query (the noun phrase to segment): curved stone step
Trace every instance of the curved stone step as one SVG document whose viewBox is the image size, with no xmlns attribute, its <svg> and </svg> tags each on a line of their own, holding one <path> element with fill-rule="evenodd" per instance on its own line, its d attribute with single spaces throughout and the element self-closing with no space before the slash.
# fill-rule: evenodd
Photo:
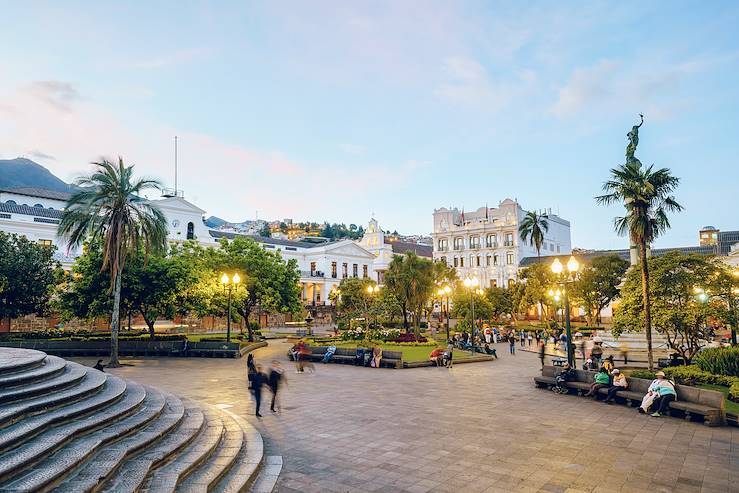
<svg viewBox="0 0 739 493">
<path fill-rule="evenodd" d="M 0 389 L 20 385 L 24 385 L 28 383 L 52 377 L 64 370 L 66 363 L 64 359 L 54 356 L 49 355 L 43 364 L 37 367 L 14 373 L 6 374 L 0 374 Z"/>
<path fill-rule="evenodd" d="M 196 438 L 190 445 L 166 464 L 150 472 L 142 486 L 141 491 L 155 493 L 175 492 L 179 484 L 212 456 L 216 451 L 224 436 L 225 430 L 221 414 L 216 410 L 208 406 L 202 409 L 205 419 L 204 427 Z"/>
<path fill-rule="evenodd" d="M 192 401 L 182 399 L 185 407 L 185 413 L 178 426 L 155 444 L 123 463 L 115 472 L 97 491 L 112 492 L 118 493 L 139 491 L 141 485 L 144 481 L 149 471 L 168 461 L 175 454 L 181 450 L 198 437 L 205 424 L 205 418 L 203 413 Z"/>
<path fill-rule="evenodd" d="M 142 419 L 153 419 L 157 414 L 147 414 L 139 411 L 140 406 L 146 401 L 147 393 L 143 387 L 134 383 L 129 383 L 123 398 L 99 412 L 80 419 L 68 421 L 59 425 L 45 430 L 33 440 L 24 443 L 0 455 L 0 490 L 7 484 L 13 483 L 9 479 L 19 476 L 29 466 L 34 465 L 34 473 L 41 473 L 41 469 L 49 469 L 49 467 L 39 463 L 52 454 L 58 455 L 57 451 L 62 447 L 73 448 L 80 446 L 73 442 L 86 433 L 105 438 L 116 436 L 136 429 Z M 37 484 L 39 489 L 47 482 L 28 480 L 29 483 Z M 111 377 L 108 381 L 108 385 L 112 384 L 116 377 Z M 82 446 L 91 450 L 89 443 L 85 442 Z M 68 472 L 66 468 L 60 472 Z M 44 472 L 45 477 L 50 475 Z"/>
<path fill-rule="evenodd" d="M 64 371 L 46 380 L 31 383 L 23 386 L 0 390 L 0 404 L 18 400 L 27 399 L 42 394 L 47 394 L 76 385 L 84 378 L 88 370 L 86 367 L 79 365 L 69 366 L 65 366 Z"/>
<path fill-rule="evenodd" d="M 238 424 L 243 431 L 245 439 L 245 447 L 242 448 L 234 464 L 228 474 L 211 490 L 216 493 L 240 493 L 246 491 L 248 487 L 254 483 L 263 462 L 264 445 L 261 434 L 245 419 L 228 411 L 224 411 Z"/>
<path fill-rule="evenodd" d="M 87 369 L 87 373 L 80 383 L 76 386 L 46 395 L 40 396 L 3 406 L 0 410 L 0 427 L 11 421 L 16 420 L 27 414 L 38 411 L 50 409 L 67 403 L 83 399 L 91 394 L 98 392 L 102 389 L 107 378 L 106 374 L 93 369 Z"/>
<path fill-rule="evenodd" d="M 220 417 L 223 423 L 225 431 L 217 448 L 208 460 L 186 477 L 186 479 L 177 485 L 177 493 L 207 493 L 210 487 L 220 481 L 231 469 L 245 444 L 244 432 L 236 421 L 225 413 L 220 413 Z"/>
<path fill-rule="evenodd" d="M 91 456 L 81 467 L 61 483 L 54 491 L 58 493 L 73 493 L 90 492 L 111 477 L 118 467 L 134 454 L 158 441 L 180 423 L 184 415 L 184 406 L 181 400 L 174 395 L 161 393 L 155 389 L 147 388 L 147 396 L 154 394 L 160 395 L 163 401 L 163 408 L 157 418 L 153 420 L 143 429 L 130 436 L 128 436 Z"/>
<path fill-rule="evenodd" d="M 44 352 L 17 348 L 3 348 L 0 352 L 0 375 L 5 375 L 28 370 L 42 365 L 47 356 Z"/>
<path fill-rule="evenodd" d="M 76 399 L 73 403 L 57 407 L 46 412 L 27 417 L 10 425 L 0 429 L 0 453 L 42 432 L 52 425 L 94 413 L 99 409 L 108 405 L 120 399 L 126 387 L 125 381 L 116 378 L 111 380 L 102 390 L 91 395 L 85 393 L 82 399 Z M 104 376 L 101 372 L 93 370 L 91 371 Z"/>
</svg>

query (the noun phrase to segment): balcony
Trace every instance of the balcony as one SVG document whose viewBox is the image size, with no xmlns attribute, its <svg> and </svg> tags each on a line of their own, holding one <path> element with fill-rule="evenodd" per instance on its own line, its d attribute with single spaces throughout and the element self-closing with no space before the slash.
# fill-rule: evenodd
<svg viewBox="0 0 739 493">
<path fill-rule="evenodd" d="M 454 251 L 461 251 L 465 248 L 461 245 L 455 245 L 454 247 Z"/>
<path fill-rule="evenodd" d="M 308 277 L 323 278 L 325 277 L 325 273 L 321 271 L 316 270 L 312 271 L 300 271 L 301 277 Z"/>
<path fill-rule="evenodd" d="M 486 243 L 486 248 L 496 248 L 500 245 L 496 242 L 491 242 L 493 243 Z"/>
<path fill-rule="evenodd" d="M 514 246 L 514 242 L 512 241 L 507 241 L 503 243 L 505 247 L 510 247 Z"/>
<path fill-rule="evenodd" d="M 439 246 L 436 251 L 441 252 L 447 252 L 449 251 L 449 247 L 447 246 Z"/>
</svg>

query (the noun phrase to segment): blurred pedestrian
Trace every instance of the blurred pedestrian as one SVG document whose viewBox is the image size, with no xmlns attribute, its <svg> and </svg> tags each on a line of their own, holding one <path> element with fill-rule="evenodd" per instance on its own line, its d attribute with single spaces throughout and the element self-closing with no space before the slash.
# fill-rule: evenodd
<svg viewBox="0 0 739 493">
<path fill-rule="evenodd" d="M 509 353 L 513 355 L 515 355 L 515 334 L 512 329 L 509 333 L 508 337 L 509 341 Z"/>
<path fill-rule="evenodd" d="M 99 359 L 95 365 L 94 364 L 93 368 L 102 372 L 104 371 L 104 367 L 106 366 L 102 364 L 103 360 L 101 359 Z"/>
<path fill-rule="evenodd" d="M 277 360 L 273 360 L 267 382 L 272 393 L 272 397 L 270 409 L 273 412 L 281 413 L 281 406 L 278 397 L 279 388 L 283 383 L 287 384 L 287 378 L 284 369 Z"/>
<path fill-rule="evenodd" d="M 539 359 L 541 360 L 541 364 L 542 368 L 543 368 L 545 360 L 545 346 L 546 346 L 544 341 L 540 340 L 538 344 Z"/>
<path fill-rule="evenodd" d="M 261 418 L 260 409 L 262 397 L 262 388 L 267 382 L 267 378 L 261 371 L 261 367 L 257 365 L 251 381 L 251 389 L 255 402 L 255 416 Z"/>
</svg>

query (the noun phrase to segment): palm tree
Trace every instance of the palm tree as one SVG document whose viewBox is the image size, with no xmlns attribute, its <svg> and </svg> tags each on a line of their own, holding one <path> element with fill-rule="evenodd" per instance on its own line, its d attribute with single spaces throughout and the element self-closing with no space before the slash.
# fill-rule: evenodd
<svg viewBox="0 0 739 493">
<path fill-rule="evenodd" d="M 165 216 L 157 207 L 142 196 L 144 189 L 161 189 L 159 182 L 149 179 L 133 179 L 133 166 L 126 166 L 120 157 L 117 166 L 106 160 L 95 164 L 96 170 L 90 175 L 79 178 L 75 183 L 79 188 L 68 201 L 58 228 L 58 236 L 66 238 L 70 247 L 76 247 L 86 241 L 102 240 L 103 250 L 103 260 L 102 269 L 109 269 L 113 304 L 111 320 L 111 352 L 110 367 L 118 367 L 118 335 L 120 320 L 121 279 L 127 255 L 141 247 L 147 254 L 153 251 L 163 251 L 166 246 L 167 226 Z"/>
<path fill-rule="evenodd" d="M 538 257 L 540 256 L 540 252 L 544 239 L 544 234 L 548 231 L 549 225 L 546 214 L 542 215 L 530 210 L 524 217 L 519 226 L 519 234 L 524 243 L 528 240 L 530 245 L 535 247 Z"/>
<path fill-rule="evenodd" d="M 644 169 L 639 161 L 635 159 L 611 170 L 611 179 L 604 183 L 602 189 L 607 194 L 596 197 L 598 203 L 604 205 L 623 203 L 626 209 L 626 216 L 614 218 L 614 227 L 617 233 L 622 236 L 629 235 L 632 244 L 638 245 L 642 278 L 642 290 L 649 369 L 653 369 L 649 275 L 647 256 L 647 249 L 654 239 L 669 229 L 670 225 L 667 213 L 680 211 L 684 208 L 677 202 L 672 194 L 679 183 L 679 178 L 672 176 L 670 170 L 666 168 L 655 170 L 650 166 Z"/>
</svg>

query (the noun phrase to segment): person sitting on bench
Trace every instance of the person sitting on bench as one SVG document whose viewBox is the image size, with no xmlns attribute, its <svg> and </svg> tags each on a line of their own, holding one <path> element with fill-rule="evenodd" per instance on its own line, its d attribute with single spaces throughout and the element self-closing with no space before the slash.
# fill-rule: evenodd
<svg viewBox="0 0 739 493">
<path fill-rule="evenodd" d="M 588 397 L 592 396 L 597 398 L 597 394 L 598 390 L 602 388 L 609 387 L 610 383 L 610 378 L 606 369 L 602 367 L 599 372 L 595 374 L 594 381 L 591 385 L 588 393 L 584 394 L 584 396 Z"/>
<path fill-rule="evenodd" d="M 625 375 L 621 374 L 620 370 L 614 369 L 612 372 L 613 379 L 611 387 L 610 386 L 608 390 L 607 397 L 604 402 L 611 404 L 615 398 L 618 391 L 625 390 L 628 388 L 628 383 Z"/>
<path fill-rule="evenodd" d="M 497 360 L 497 353 L 495 349 L 490 347 L 491 346 L 487 343 L 485 343 L 484 346 L 484 351 L 486 354 L 494 356 Z"/>
<path fill-rule="evenodd" d="M 677 398 L 677 395 L 674 383 L 667 379 L 664 372 L 658 371 L 655 376 L 657 377 L 650 385 L 648 392 L 644 399 L 640 408 L 640 412 L 647 412 L 649 406 L 656 410 L 650 415 L 654 417 L 659 417 L 666 413 L 669 407 L 669 404 Z M 651 404 L 645 405 L 645 401 L 649 401 L 648 396 L 652 396 Z"/>
<path fill-rule="evenodd" d="M 440 348 L 435 348 L 431 353 L 429 357 L 430 361 L 432 361 L 435 365 L 436 366 L 442 366 L 443 364 L 443 350 Z"/>
<path fill-rule="evenodd" d="M 561 393 L 567 393 L 568 391 L 564 384 L 568 381 L 574 381 L 576 377 L 576 374 L 574 369 L 570 367 L 569 363 L 564 363 L 563 369 L 555 378 L 556 385 L 553 389 L 554 392 Z"/>
</svg>

